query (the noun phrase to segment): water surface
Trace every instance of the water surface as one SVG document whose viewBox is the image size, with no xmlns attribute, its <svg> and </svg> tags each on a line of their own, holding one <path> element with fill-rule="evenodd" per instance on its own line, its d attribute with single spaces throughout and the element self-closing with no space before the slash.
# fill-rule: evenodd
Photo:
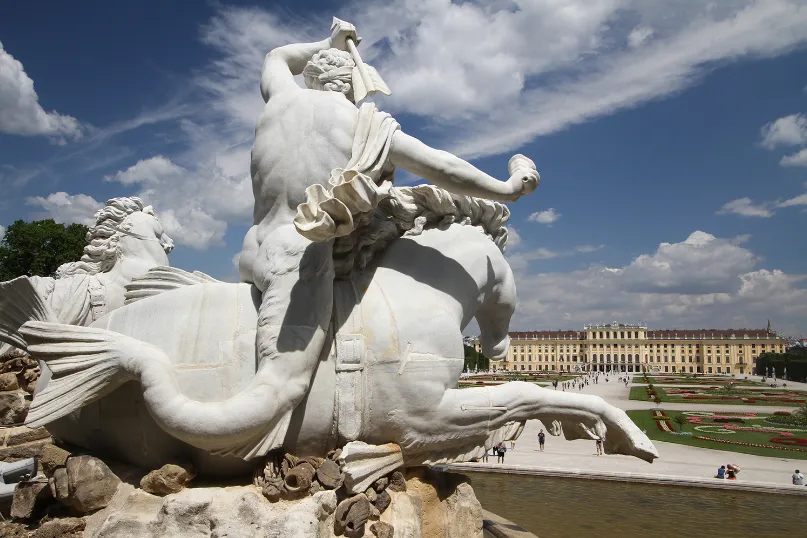
<svg viewBox="0 0 807 538">
<path fill-rule="evenodd" d="M 658 538 L 687 538 L 710 537 L 753 538 L 807 536 L 807 497 L 803 496 L 596 480 L 487 473 L 464 473 L 471 477 L 475 492 L 483 507 L 520 525 L 541 538 L 565 538 L 569 537 L 618 538 L 649 537 Z"/>
</svg>

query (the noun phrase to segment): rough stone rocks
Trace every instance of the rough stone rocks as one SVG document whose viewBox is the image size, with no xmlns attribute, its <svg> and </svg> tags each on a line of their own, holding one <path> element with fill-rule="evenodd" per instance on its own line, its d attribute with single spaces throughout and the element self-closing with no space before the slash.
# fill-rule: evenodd
<svg viewBox="0 0 807 538">
<path fill-rule="evenodd" d="M 69 496 L 63 501 L 79 513 L 88 513 L 105 507 L 114 496 L 121 481 L 101 460 L 90 456 L 75 456 L 68 458 L 66 465 L 68 480 Z"/>
<path fill-rule="evenodd" d="M 60 518 L 50 520 L 42 524 L 31 536 L 31 538 L 82 538 L 86 523 L 83 518 Z"/>
<path fill-rule="evenodd" d="M 178 492 L 185 488 L 186 486 L 196 475 L 194 468 L 189 464 L 171 464 L 169 463 L 156 470 L 152 471 L 142 478 L 140 482 L 140 488 L 149 493 L 162 496 Z"/>
<path fill-rule="evenodd" d="M 390 476 L 390 481 L 388 487 L 389 491 L 400 492 L 406 491 L 407 487 L 406 480 L 402 472 L 400 471 L 394 471 Z"/>
<path fill-rule="evenodd" d="M 316 472 L 313 466 L 307 462 L 303 462 L 298 465 L 288 470 L 285 474 L 284 482 L 286 490 L 292 493 L 306 491 L 310 488 L 312 480 Z"/>
<path fill-rule="evenodd" d="M 350 538 L 364 535 L 364 526 L 370 515 L 370 504 L 366 496 L 360 493 L 344 500 L 337 506 L 335 514 L 335 530 L 337 534 L 343 533 Z"/>
<path fill-rule="evenodd" d="M 319 481 L 315 480 L 313 480 L 309 489 L 308 492 L 309 495 L 313 495 L 321 491 L 324 491 L 325 489 Z"/>
<path fill-rule="evenodd" d="M 380 513 L 382 513 L 387 509 L 391 502 L 391 496 L 385 489 L 384 491 L 377 493 L 375 501 L 373 501 L 373 505 L 377 508 Z"/>
<path fill-rule="evenodd" d="M 329 459 L 322 462 L 318 468 L 316 473 L 318 481 L 327 489 L 338 489 L 342 484 L 344 480 L 344 476 L 340 469 L 338 464 L 334 461 Z"/>
<path fill-rule="evenodd" d="M 122 508 L 113 513 L 104 521 L 94 538 L 208 538 L 215 536 L 262 538 L 290 537 L 301 538 L 332 538 L 330 519 L 336 507 L 336 492 L 325 491 L 292 503 L 268 503 L 253 486 L 238 487 L 206 488 L 192 488 L 164 498 L 153 496 L 136 489 L 126 500 Z"/>
<path fill-rule="evenodd" d="M 453 492 L 441 502 L 445 508 L 446 536 L 480 537 L 483 535 L 482 524 L 483 515 L 482 508 L 470 484 L 466 481 L 456 484 Z"/>
<path fill-rule="evenodd" d="M 6 445 L 9 446 L 22 444 L 30 442 L 48 439 L 50 437 L 50 433 L 45 428 L 41 427 L 32 429 L 25 426 L 19 426 L 7 430 L 6 439 Z"/>
<path fill-rule="evenodd" d="M 8 372 L 0 374 L 0 392 L 10 391 L 14 391 L 18 389 L 19 385 L 16 374 L 13 372 Z"/>
<path fill-rule="evenodd" d="M 5 426 L 16 425 L 23 422 L 27 414 L 30 403 L 26 398 L 25 393 L 18 391 L 12 391 L 10 392 L 0 392 L 0 425 Z"/>
<path fill-rule="evenodd" d="M 365 495 L 371 503 L 374 503 L 377 497 L 377 495 L 376 491 L 372 488 L 368 488 L 364 493 Z"/>
<path fill-rule="evenodd" d="M 384 522 L 379 521 L 372 524 L 370 527 L 371 532 L 378 538 L 393 538 L 394 534 L 394 528 L 391 524 Z"/>
<path fill-rule="evenodd" d="M 341 448 L 337 448 L 328 452 L 326 456 L 326 459 L 333 461 L 337 461 L 338 460 L 340 455 L 341 455 L 342 450 Z"/>
<path fill-rule="evenodd" d="M 43 448 L 39 456 L 39 463 L 43 471 L 47 476 L 51 476 L 58 467 L 63 467 L 70 456 L 70 452 L 52 444 L 46 444 Z"/>
<path fill-rule="evenodd" d="M 47 481 L 42 480 L 32 480 L 18 483 L 14 491 L 10 514 L 13 519 L 21 519 L 26 520 L 31 519 L 34 515 L 50 498 L 50 492 Z"/>
<path fill-rule="evenodd" d="M 375 481 L 373 484 L 373 488 L 374 488 L 376 492 L 380 492 L 386 489 L 389 483 L 389 477 L 383 476 Z"/>
<path fill-rule="evenodd" d="M 52 496 L 59 501 L 65 500 L 69 495 L 68 476 L 66 468 L 60 467 L 55 470 L 49 480 L 49 484 Z"/>
</svg>

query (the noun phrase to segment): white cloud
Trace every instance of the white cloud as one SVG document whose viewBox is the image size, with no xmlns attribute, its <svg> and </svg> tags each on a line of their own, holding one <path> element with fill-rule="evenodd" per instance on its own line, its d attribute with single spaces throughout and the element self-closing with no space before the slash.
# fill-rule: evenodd
<svg viewBox="0 0 807 538">
<path fill-rule="evenodd" d="M 533 222 L 537 222 L 541 224 L 551 224 L 557 221 L 561 216 L 554 208 L 550 208 L 547 210 L 532 213 L 528 218 L 528 220 Z"/>
<path fill-rule="evenodd" d="M 756 269 L 759 257 L 749 250 L 736 244 L 738 238 L 722 239 L 703 232 L 694 232 L 684 243 L 661 243 L 655 253 L 639 256 L 626 266 L 612 268 L 596 266 L 567 273 L 550 273 L 530 274 L 522 269 L 515 271 L 520 300 L 512 325 L 514 330 L 558 328 L 563 313 L 562 327 L 579 328 L 586 323 L 620 320 L 631 321 L 641 320 L 656 328 L 762 328 L 770 316 L 779 329 L 796 334 L 805 332 L 807 315 L 807 291 L 801 286 L 807 275 L 789 275 L 779 270 Z"/>
<path fill-rule="evenodd" d="M 803 205 L 807 205 L 807 193 L 805 193 L 794 197 L 779 203 L 777 207 L 787 207 Z"/>
<path fill-rule="evenodd" d="M 359 27 L 363 57 L 374 64 L 393 89 L 393 96 L 379 100 L 382 109 L 428 117 L 430 142 L 469 157 L 500 153 L 519 147 L 535 137 L 682 90 L 720 62 L 749 57 L 780 54 L 806 41 L 807 9 L 795 0 L 739 0 L 723 3 L 705 3 L 698 0 L 565 0 L 561 3 L 518 0 L 482 4 L 473 2 L 452 3 L 445 0 L 366 1 L 349 4 L 339 14 Z M 264 55 L 278 45 L 322 39 L 329 34 L 330 16 L 296 17 L 278 9 L 274 13 L 261 8 L 222 6 L 200 32 L 202 42 L 210 47 L 214 59 L 195 75 L 185 91 L 161 109 L 126 122 L 87 133 L 94 146 L 119 133 L 153 123 L 179 120 L 183 150 L 137 161 L 109 178 L 137 189 L 172 224 L 168 226 L 177 241 L 199 248 L 222 242 L 229 221 L 249 222 L 253 207 L 248 162 L 255 124 L 263 105 L 257 86 Z M 69 137 L 70 129 L 63 127 L 62 134 Z"/>
<path fill-rule="evenodd" d="M 785 156 L 780 160 L 780 165 L 785 166 L 792 166 L 807 167 L 807 148 L 805 148 L 794 154 Z"/>
<path fill-rule="evenodd" d="M 6 232 L 6 227 L 2 225 L 0 225 L 0 240 L 2 240 Z"/>
<path fill-rule="evenodd" d="M 32 80 L 26 73 L 22 64 L 6 51 L 0 42 L 0 132 L 18 135 L 44 135 L 53 137 L 55 142 L 61 144 L 65 143 L 64 137 L 74 139 L 82 137 L 82 127 L 76 118 L 54 112 L 46 112 L 39 103 Z"/>
<path fill-rule="evenodd" d="M 639 47 L 649 39 L 654 33 L 652 28 L 644 26 L 638 26 L 629 33 L 627 38 L 629 47 L 634 48 Z"/>
<path fill-rule="evenodd" d="M 249 166 L 249 154 L 240 153 L 236 156 L 226 152 L 218 153 L 218 158 L 204 157 L 196 151 L 190 154 L 199 160 L 192 171 L 161 155 L 139 161 L 134 165 L 104 179 L 119 182 L 125 185 L 137 185 L 141 190 L 137 193 L 147 203 L 153 205 L 168 234 L 177 242 L 198 249 L 222 244 L 229 220 L 247 221 L 252 211 L 251 182 L 247 171 Z M 239 175 L 229 175 L 232 171 Z"/>
<path fill-rule="evenodd" d="M 575 250 L 580 253 L 589 253 L 599 251 L 605 247 L 604 243 L 599 245 L 583 245 L 575 247 Z"/>
<path fill-rule="evenodd" d="M 755 205 L 750 198 L 744 197 L 727 202 L 716 213 L 720 215 L 733 214 L 749 217 L 771 217 L 775 213 L 770 209 L 769 204 L 765 204 Z"/>
<path fill-rule="evenodd" d="M 87 225 L 92 225 L 95 221 L 94 216 L 96 212 L 104 206 L 104 204 L 87 195 L 81 194 L 73 195 L 69 195 L 65 192 L 58 192 L 50 194 L 46 197 L 29 197 L 25 199 L 27 204 L 40 206 L 46 211 L 45 218 L 51 218 L 58 223 L 79 223 Z"/>
<path fill-rule="evenodd" d="M 755 266 L 758 260 L 750 251 L 732 241 L 718 238 L 705 232 L 695 231 L 682 243 L 661 243 L 654 254 L 644 254 L 633 260 L 630 265 L 622 269 L 626 288 L 633 291 L 661 293 L 696 294 L 710 292 L 728 292 L 740 285 L 736 280 L 740 273 L 749 271 Z"/>
<path fill-rule="evenodd" d="M 188 172 L 185 169 L 176 165 L 168 159 L 160 155 L 149 159 L 141 160 L 124 171 L 119 171 L 112 176 L 105 176 L 106 181 L 116 181 L 125 185 L 129 185 L 137 183 L 146 184 L 156 184 L 168 178 L 176 178 Z"/>
<path fill-rule="evenodd" d="M 807 144 L 807 115 L 801 114 L 792 114 L 778 119 L 761 127 L 762 146 L 771 149 L 781 146 L 791 146 Z"/>
<path fill-rule="evenodd" d="M 520 235 L 515 228 L 511 226 L 506 227 L 508 233 L 507 248 L 508 250 L 513 249 L 517 247 L 521 244 L 522 240 Z"/>
</svg>

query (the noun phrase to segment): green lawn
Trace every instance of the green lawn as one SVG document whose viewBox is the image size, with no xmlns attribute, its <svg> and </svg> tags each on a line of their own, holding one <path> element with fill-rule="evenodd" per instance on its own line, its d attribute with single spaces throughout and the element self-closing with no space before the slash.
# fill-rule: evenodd
<svg viewBox="0 0 807 538">
<path fill-rule="evenodd" d="M 798 407 L 804 405 L 804 402 L 793 401 L 767 400 L 762 399 L 762 392 L 766 392 L 782 394 L 797 394 L 797 399 L 803 400 L 807 398 L 807 393 L 799 391 L 792 391 L 777 389 L 754 390 L 750 389 L 735 389 L 729 392 L 709 391 L 707 387 L 702 389 L 702 394 L 715 396 L 711 398 L 685 398 L 683 394 L 668 393 L 668 391 L 673 392 L 679 389 L 668 387 L 664 389 L 658 385 L 653 385 L 655 390 L 662 402 L 679 403 L 711 404 L 776 406 L 785 407 Z M 631 388 L 629 399 L 643 401 L 651 401 L 646 392 L 646 386 L 635 386 Z M 741 399 L 749 398 L 754 400 L 750 402 Z"/>
<path fill-rule="evenodd" d="M 787 450 L 783 448 L 789 446 L 770 442 L 771 438 L 780 438 L 784 435 L 775 431 L 763 432 L 733 431 L 729 433 L 722 424 L 716 426 L 709 417 L 701 417 L 702 425 L 685 422 L 682 430 L 707 439 L 698 439 L 685 435 L 676 435 L 660 430 L 651 410 L 633 410 L 626 413 L 640 429 L 644 430 L 650 439 L 711 449 L 755 455 L 793 459 L 807 459 L 807 445 L 795 447 L 806 451 Z M 764 421 L 765 414 L 754 418 L 746 419 L 744 423 L 737 426 L 748 427 L 778 428 L 779 427 Z M 781 428 L 800 431 L 791 431 L 795 437 L 790 439 L 799 438 L 807 440 L 807 426 L 782 426 Z M 670 419 L 669 424 L 675 431 L 679 431 L 679 425 L 674 422 L 675 417 L 686 412 L 666 411 L 665 413 Z M 748 446 L 708 440 L 713 439 L 751 443 L 765 446 Z M 696 426 L 708 431 L 697 431 Z"/>
</svg>

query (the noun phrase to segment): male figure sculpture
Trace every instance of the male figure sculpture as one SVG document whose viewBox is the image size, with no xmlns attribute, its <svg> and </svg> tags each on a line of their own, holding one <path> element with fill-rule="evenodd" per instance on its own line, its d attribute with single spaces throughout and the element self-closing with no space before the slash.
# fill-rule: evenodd
<svg viewBox="0 0 807 538">
<path fill-rule="evenodd" d="M 253 283 L 262 293 L 256 344 L 260 371 L 270 367 L 272 375 L 260 376 L 273 384 L 273 401 L 258 403 L 275 408 L 274 444 L 282 442 L 291 412 L 306 394 L 326 338 L 332 311 L 334 274 L 332 240 L 314 243 L 300 234 L 293 224 L 298 207 L 306 203 L 306 190 L 316 184 L 327 185 L 333 170 L 353 169 L 369 176 L 377 183 L 390 182 L 394 166 L 405 169 L 453 193 L 510 202 L 536 189 L 539 178 L 535 169 L 520 169 L 506 182 L 499 181 L 452 154 L 434 149 L 399 130 L 397 122 L 367 102 L 359 110 L 354 103 L 350 75 L 354 62 L 347 50 L 348 40 L 358 41 L 354 25 L 336 19 L 331 36 L 321 42 L 286 45 L 273 50 L 266 56 L 261 77 L 261 91 L 266 104 L 257 125 L 251 160 L 251 171 L 255 201 L 254 222 L 244 241 L 239 267 L 242 280 Z M 308 89 L 299 88 L 292 76 L 304 74 Z"/>
</svg>

